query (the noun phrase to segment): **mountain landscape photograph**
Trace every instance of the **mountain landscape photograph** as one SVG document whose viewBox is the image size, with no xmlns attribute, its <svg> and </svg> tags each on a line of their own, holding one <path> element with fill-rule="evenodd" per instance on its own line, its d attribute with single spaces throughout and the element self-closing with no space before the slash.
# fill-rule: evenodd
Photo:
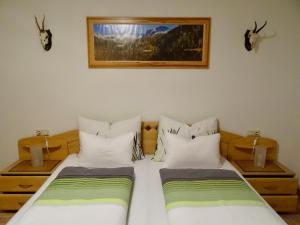
<svg viewBox="0 0 300 225">
<path fill-rule="evenodd" d="M 96 61 L 197 61 L 202 60 L 204 26 L 200 24 L 195 25 L 161 24 L 103 24 L 98 23 L 93 24 L 94 46 L 94 56 Z"/>
</svg>

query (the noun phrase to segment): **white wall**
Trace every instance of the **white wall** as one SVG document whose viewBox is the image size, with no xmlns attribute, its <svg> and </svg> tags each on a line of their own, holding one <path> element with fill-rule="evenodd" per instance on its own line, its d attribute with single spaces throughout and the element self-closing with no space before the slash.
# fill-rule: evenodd
<svg viewBox="0 0 300 225">
<path fill-rule="evenodd" d="M 77 115 L 81 114 L 95 118 L 114 121 L 138 114 L 142 114 L 145 120 L 158 118 L 159 114 L 165 114 L 184 121 L 193 122 L 210 115 L 216 115 L 220 120 L 223 129 L 243 134 L 249 129 L 256 128 L 260 129 L 264 135 L 277 139 L 280 145 L 280 160 L 294 170 L 300 175 L 299 160 L 300 94 L 300 28 L 300 1 L 296 0 L 175 0 L 129 0 L 125 1 L 107 0 L 82 1 L 76 0 L 0 0 L 0 116 L 0 168 L 17 159 L 17 140 L 25 136 L 31 135 L 34 129 L 49 129 L 52 134 L 69 129 L 75 128 Z M 212 17 L 212 23 L 210 61 L 210 69 L 188 69 L 88 69 L 87 62 L 86 16 L 131 16 Z M 268 19 L 268 24 L 261 34 L 275 37 L 263 40 L 257 53 L 246 51 L 243 46 L 243 35 L 246 29 L 253 27 L 254 20 L 261 24 Z M 46 14 L 46 26 L 51 28 L 53 35 L 53 48 L 48 52 L 43 51 L 39 42 L 37 29 L 34 20 L 34 15 L 41 17 Z"/>
</svg>

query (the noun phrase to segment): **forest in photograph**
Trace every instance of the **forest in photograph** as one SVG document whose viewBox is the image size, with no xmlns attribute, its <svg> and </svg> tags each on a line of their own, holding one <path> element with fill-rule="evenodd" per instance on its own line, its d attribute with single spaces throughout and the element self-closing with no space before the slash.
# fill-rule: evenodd
<svg viewBox="0 0 300 225">
<path fill-rule="evenodd" d="M 197 61 L 202 60 L 203 40 L 203 25 L 184 25 L 168 24 L 164 25 L 128 24 L 94 24 L 93 27 L 95 60 L 100 61 Z"/>
</svg>

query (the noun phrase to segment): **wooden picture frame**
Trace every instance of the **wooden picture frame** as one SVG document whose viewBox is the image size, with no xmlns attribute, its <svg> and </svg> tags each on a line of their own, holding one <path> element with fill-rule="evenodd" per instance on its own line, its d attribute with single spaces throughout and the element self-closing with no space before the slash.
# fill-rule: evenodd
<svg viewBox="0 0 300 225">
<path fill-rule="evenodd" d="M 147 67 L 178 68 L 208 68 L 209 64 L 210 18 L 145 18 L 139 17 L 129 18 L 107 17 L 87 17 L 88 60 L 89 68 Z"/>
</svg>

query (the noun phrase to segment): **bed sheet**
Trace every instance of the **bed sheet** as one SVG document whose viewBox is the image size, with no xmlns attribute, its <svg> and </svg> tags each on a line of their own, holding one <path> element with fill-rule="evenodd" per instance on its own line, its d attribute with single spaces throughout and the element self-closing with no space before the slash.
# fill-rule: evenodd
<svg viewBox="0 0 300 225">
<path fill-rule="evenodd" d="M 233 205 L 225 205 L 189 206 L 181 206 L 172 208 L 167 211 L 167 216 L 169 224 L 170 225 L 237 225 L 287 225 L 283 219 L 275 212 L 255 190 L 228 161 L 223 159 L 223 163 L 221 169 L 232 170 L 236 172 L 249 186 L 257 195 L 260 200 L 266 204 L 260 205 L 239 205 L 241 204 Z"/>
<path fill-rule="evenodd" d="M 129 207 L 128 225 L 167 225 L 171 215 L 166 212 L 163 191 L 159 173 L 159 171 L 163 166 L 163 162 L 156 162 L 152 160 L 153 156 L 147 156 L 142 160 L 136 161 L 133 165 L 135 169 L 135 183 L 130 208 Z M 71 166 L 80 166 L 76 154 L 71 154 L 64 161 L 54 172 L 42 186 L 32 197 L 15 215 L 9 222 L 7 225 L 15 225 L 18 220 L 23 216 L 33 203 L 47 187 L 56 176 L 64 167 Z M 272 208 L 266 205 L 267 212 L 263 213 L 265 220 L 272 218 L 282 222 L 282 224 L 286 224 L 282 220 Z M 204 208 L 206 219 L 216 218 L 216 211 L 212 210 L 207 210 Z M 221 169 L 225 169 L 236 170 L 227 160 L 223 160 Z M 186 221 L 185 211 L 182 210 L 183 214 L 171 218 L 176 218 L 177 222 Z M 229 210 L 241 210 L 245 212 L 250 210 L 246 207 L 237 207 L 232 209 L 226 209 Z M 249 221 L 250 220 L 253 215 L 249 215 Z M 190 209 L 186 209 L 186 213 L 190 211 Z M 176 222 L 169 221 L 176 224 Z"/>
<path fill-rule="evenodd" d="M 131 202 L 129 209 L 128 225 L 142 225 L 151 224 L 156 225 L 158 224 L 163 225 L 167 225 L 167 218 L 165 212 L 164 204 L 164 200 L 159 174 L 159 169 L 162 168 L 162 163 L 158 163 L 151 160 L 153 156 L 148 156 L 142 160 L 136 161 L 133 165 L 135 169 L 135 177 L 134 189 Z M 18 223 L 18 221 L 22 219 L 22 217 L 29 209 L 34 202 L 54 179 L 57 175 L 64 167 L 73 166 L 81 166 L 78 161 L 76 154 L 70 154 L 64 161 L 53 173 L 41 187 L 24 205 L 14 216 L 8 223 L 7 225 L 14 225 Z"/>
</svg>

